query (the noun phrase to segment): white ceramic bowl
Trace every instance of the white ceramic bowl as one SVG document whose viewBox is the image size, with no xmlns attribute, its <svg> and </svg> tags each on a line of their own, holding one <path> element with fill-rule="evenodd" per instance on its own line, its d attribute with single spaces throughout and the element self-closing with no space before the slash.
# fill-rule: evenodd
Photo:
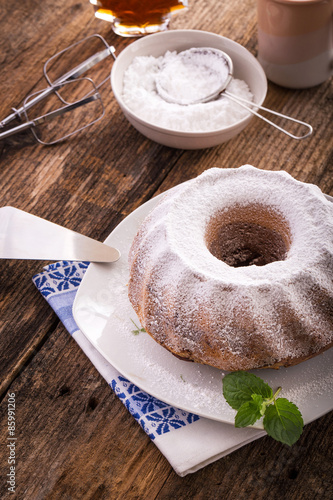
<svg viewBox="0 0 333 500">
<path fill-rule="evenodd" d="M 199 149 L 216 146 L 229 140 L 241 132 L 248 124 L 253 117 L 251 113 L 232 125 L 216 130 L 205 132 L 182 132 L 155 125 L 144 120 L 131 111 L 123 101 L 122 94 L 124 73 L 134 58 L 138 56 L 149 55 L 156 57 L 164 55 L 167 50 L 179 52 L 194 47 L 211 47 L 219 49 L 225 52 L 232 58 L 234 67 L 234 77 L 246 81 L 253 95 L 255 103 L 261 105 L 265 98 L 267 90 L 267 79 L 261 66 L 254 56 L 246 49 L 237 43 L 227 38 L 208 32 L 193 30 L 173 30 L 147 36 L 139 39 L 122 51 L 114 63 L 111 74 L 111 86 L 116 99 L 127 119 L 137 130 L 150 139 L 158 143 L 171 147 L 183 149 Z"/>
</svg>

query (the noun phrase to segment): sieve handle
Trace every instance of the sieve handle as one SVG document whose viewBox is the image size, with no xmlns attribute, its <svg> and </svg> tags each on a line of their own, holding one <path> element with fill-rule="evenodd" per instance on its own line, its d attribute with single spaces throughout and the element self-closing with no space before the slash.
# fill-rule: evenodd
<svg viewBox="0 0 333 500">
<path fill-rule="evenodd" d="M 225 94 L 229 99 L 237 103 L 246 109 L 253 114 L 266 122 L 279 130 L 292 138 L 299 140 L 307 137 L 311 135 L 313 131 L 312 126 L 302 121 L 264 107 L 256 104 L 255 103 L 235 95 L 226 90 L 220 92 Z M 250 106 L 254 106 L 259 109 L 279 117 L 299 124 L 306 127 L 309 130 L 306 134 L 299 136 L 294 135 L 285 129 L 279 126 L 262 115 L 251 108 Z"/>
</svg>

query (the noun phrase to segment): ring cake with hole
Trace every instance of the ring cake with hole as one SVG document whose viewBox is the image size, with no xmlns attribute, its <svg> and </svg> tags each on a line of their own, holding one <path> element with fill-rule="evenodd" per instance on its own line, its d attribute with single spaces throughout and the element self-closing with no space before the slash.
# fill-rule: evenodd
<svg viewBox="0 0 333 500">
<path fill-rule="evenodd" d="M 198 177 L 170 190 L 142 224 L 133 242 L 129 257 L 130 270 L 129 299 L 145 330 L 160 344 L 178 357 L 229 371 L 246 370 L 265 367 L 276 368 L 293 365 L 317 355 L 333 345 L 333 204 L 327 200 L 318 187 L 295 180 L 287 173 L 261 170 L 248 165 L 234 169 L 211 168 Z"/>
</svg>

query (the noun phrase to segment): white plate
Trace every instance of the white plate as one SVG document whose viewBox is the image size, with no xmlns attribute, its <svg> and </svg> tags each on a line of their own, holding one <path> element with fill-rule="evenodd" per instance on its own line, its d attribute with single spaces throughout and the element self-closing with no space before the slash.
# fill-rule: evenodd
<svg viewBox="0 0 333 500">
<path fill-rule="evenodd" d="M 140 207 L 127 217 L 108 237 L 105 242 L 118 248 L 123 256 L 114 264 L 90 264 L 77 293 L 73 308 L 74 317 L 80 329 L 99 352 L 124 376 L 141 389 L 163 401 L 176 407 L 211 419 L 228 423 L 234 423 L 235 411 L 230 408 L 222 394 L 222 381 L 223 371 L 207 366 L 179 360 L 158 344 L 146 333 L 133 334 L 134 327 L 133 320 L 139 327 L 139 323 L 126 294 L 129 273 L 127 260 L 129 248 L 141 222 L 158 202 L 160 195 Z M 297 366 L 275 370 L 255 370 L 251 371 L 270 384 L 273 390 L 282 385 L 280 396 L 288 398 L 298 406 L 306 424 L 333 409 L 333 348 L 322 354 Z M 262 428 L 262 423 L 258 422 L 255 427 Z"/>
</svg>

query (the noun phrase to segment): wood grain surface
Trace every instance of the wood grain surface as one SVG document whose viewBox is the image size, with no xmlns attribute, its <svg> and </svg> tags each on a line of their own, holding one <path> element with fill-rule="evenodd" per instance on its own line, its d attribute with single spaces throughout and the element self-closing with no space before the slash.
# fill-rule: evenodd
<svg viewBox="0 0 333 500">
<path fill-rule="evenodd" d="M 0 437 L 0 497 L 24 499 L 233 499 L 333 499 L 332 470 L 332 412 L 306 426 L 300 439 L 291 449 L 266 437 L 248 445 L 192 475 L 180 478 L 128 412 L 64 328 L 32 283 L 32 278 L 47 262 L 0 260 Z M 0 142 L 1 206 L 11 205 L 103 241 L 115 226 L 136 208 L 155 195 L 212 167 L 237 167 L 247 162 L 261 169 L 286 170 L 299 180 L 316 184 L 326 193 L 333 195 L 332 128 L 332 80 L 312 89 L 290 90 L 269 83 L 266 106 L 311 123 L 314 129 L 313 136 L 303 141 L 293 141 L 255 117 L 241 134 L 227 143 L 213 149 L 186 151 L 164 147 L 145 138 L 129 124 L 117 104 L 108 84 L 101 91 L 106 109 L 105 118 L 82 134 L 58 145 L 47 147 L 34 143 L 29 133 Z M 114 34 L 108 23 L 95 19 L 89 0 L 0 0 L 0 118 L 4 117 L 30 93 L 43 87 L 43 64 L 54 53 L 91 34 L 99 33 L 120 52 L 133 41 Z M 230 3 L 211 0 L 189 0 L 189 11 L 174 18 L 171 29 L 200 29 L 226 36 L 246 47 L 253 55 L 257 55 L 256 0 L 234 0 Z M 6 440 L 7 430 L 7 402 L 9 393 L 16 394 L 17 462 L 15 496 L 7 491 L 6 483 L 8 471 Z"/>
</svg>

